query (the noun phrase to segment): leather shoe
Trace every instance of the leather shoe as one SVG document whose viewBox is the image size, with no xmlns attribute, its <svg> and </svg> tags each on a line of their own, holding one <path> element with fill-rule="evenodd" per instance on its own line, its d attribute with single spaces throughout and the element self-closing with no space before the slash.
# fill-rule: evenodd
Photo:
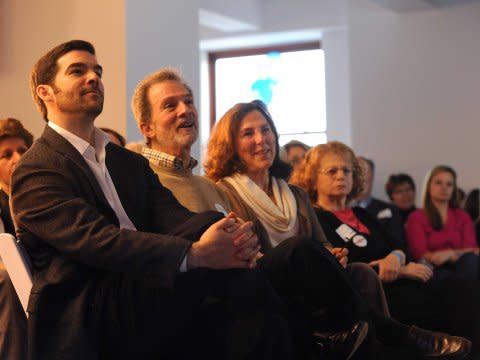
<svg viewBox="0 0 480 360">
<path fill-rule="evenodd" d="M 322 333 L 314 332 L 314 343 L 316 347 L 316 351 L 320 358 L 325 358 L 339 360 L 347 360 L 351 358 L 355 352 L 365 339 L 368 333 L 368 322 L 360 321 L 356 323 L 348 330 L 336 333 Z"/>
<path fill-rule="evenodd" d="M 462 337 L 453 336 L 443 333 L 430 331 L 414 326 L 410 326 L 408 333 L 409 344 L 426 359 L 441 359 L 456 360 L 465 359 L 469 356 L 472 346 L 471 341 Z"/>
</svg>

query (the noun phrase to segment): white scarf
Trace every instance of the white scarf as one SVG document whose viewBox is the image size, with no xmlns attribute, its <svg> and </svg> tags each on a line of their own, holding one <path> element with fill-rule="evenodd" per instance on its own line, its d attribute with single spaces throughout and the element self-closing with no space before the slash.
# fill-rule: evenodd
<svg viewBox="0 0 480 360">
<path fill-rule="evenodd" d="M 293 236 L 297 235 L 298 230 L 297 219 L 297 203 L 295 198 L 288 185 L 284 180 L 271 177 L 271 185 L 275 202 L 252 180 L 247 175 L 236 173 L 231 176 L 222 179 L 233 186 L 243 201 L 251 208 L 267 231 L 272 245 L 274 247 L 284 240 Z"/>
</svg>

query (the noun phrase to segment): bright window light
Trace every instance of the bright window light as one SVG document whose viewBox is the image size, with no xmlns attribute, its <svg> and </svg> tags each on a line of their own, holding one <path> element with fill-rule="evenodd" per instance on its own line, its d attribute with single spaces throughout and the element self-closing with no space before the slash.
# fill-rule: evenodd
<svg viewBox="0 0 480 360">
<path fill-rule="evenodd" d="M 266 54 L 225 58 L 219 58 L 215 63 L 215 91 L 217 120 L 230 108 L 236 103 L 260 99 L 266 103 L 271 113 L 280 136 L 279 140 L 282 145 L 293 139 L 312 145 L 327 142 L 324 60 L 324 53 L 322 49 L 289 52 L 271 52 Z"/>
</svg>

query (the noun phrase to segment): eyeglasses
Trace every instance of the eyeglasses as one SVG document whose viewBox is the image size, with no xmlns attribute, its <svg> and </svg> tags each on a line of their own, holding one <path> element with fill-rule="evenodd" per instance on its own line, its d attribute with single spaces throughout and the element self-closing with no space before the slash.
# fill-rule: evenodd
<svg viewBox="0 0 480 360">
<path fill-rule="evenodd" d="M 339 171 L 342 171 L 344 175 L 344 176 L 348 176 L 352 174 L 353 170 L 352 168 L 348 167 L 343 167 L 339 168 L 335 167 L 331 167 L 333 168 L 321 169 L 320 172 L 321 173 L 330 177 L 332 177 L 336 176 Z"/>
</svg>

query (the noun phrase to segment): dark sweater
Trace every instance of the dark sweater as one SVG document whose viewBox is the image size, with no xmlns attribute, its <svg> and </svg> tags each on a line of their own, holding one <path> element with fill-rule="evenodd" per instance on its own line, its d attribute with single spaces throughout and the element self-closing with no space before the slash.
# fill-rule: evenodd
<svg viewBox="0 0 480 360">
<path fill-rule="evenodd" d="M 366 246 L 358 246 L 352 241 L 346 242 L 336 231 L 339 226 L 343 224 L 332 212 L 319 208 L 315 208 L 318 219 L 324 230 L 327 238 L 334 247 L 346 247 L 349 251 L 349 262 L 369 262 L 383 258 L 389 254 L 393 250 L 397 249 L 406 250 L 398 246 L 398 243 L 383 226 L 364 209 L 359 207 L 354 207 L 352 210 L 357 218 L 369 229 L 370 234 L 361 233 L 357 231 L 357 233 L 366 239 Z"/>
</svg>

